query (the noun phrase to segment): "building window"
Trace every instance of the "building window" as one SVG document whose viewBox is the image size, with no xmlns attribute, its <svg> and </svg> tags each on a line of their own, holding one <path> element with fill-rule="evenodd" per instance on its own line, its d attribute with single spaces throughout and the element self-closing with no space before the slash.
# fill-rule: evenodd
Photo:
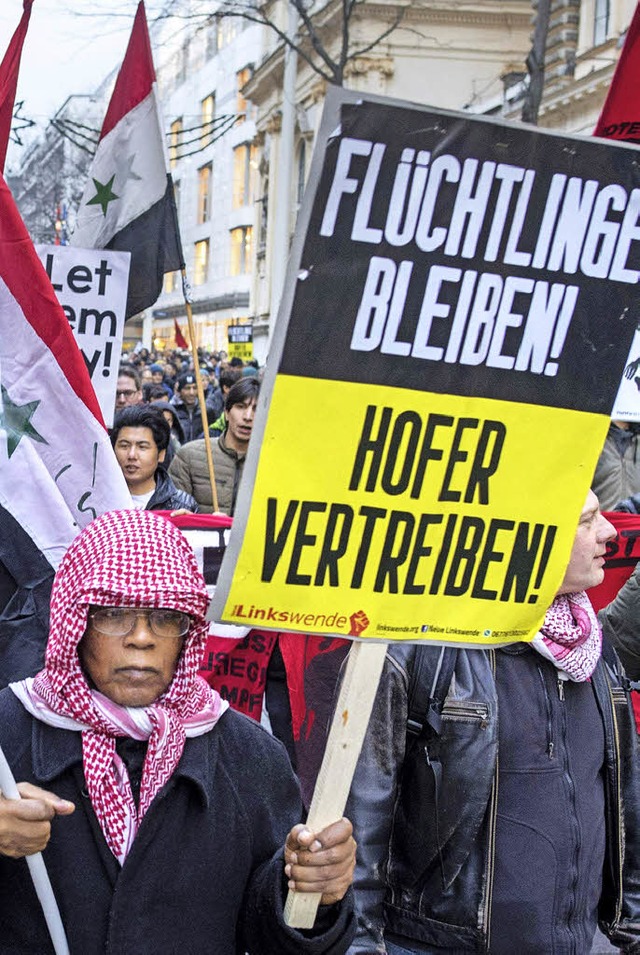
<svg viewBox="0 0 640 955">
<path fill-rule="evenodd" d="M 217 46 L 219 51 L 234 40 L 237 34 L 237 22 L 235 17 L 231 16 L 220 17 L 218 21 L 217 40 Z"/>
<path fill-rule="evenodd" d="M 167 272 L 164 276 L 164 284 L 163 289 L 164 293 L 169 294 L 175 291 L 178 287 L 178 281 L 181 274 L 177 272 Z"/>
<path fill-rule="evenodd" d="M 258 200 L 259 213 L 258 230 L 258 237 L 257 256 L 264 256 L 266 253 L 268 221 L 268 194 L 269 182 L 267 176 L 263 181 L 263 193 L 262 198 Z"/>
<path fill-rule="evenodd" d="M 236 109 L 236 124 L 243 122 L 247 118 L 247 108 L 248 106 L 246 98 L 242 95 L 242 89 L 249 80 L 251 76 L 251 72 L 248 66 L 236 73 L 236 86 L 237 90 Z"/>
<path fill-rule="evenodd" d="M 201 107 L 202 131 L 201 145 L 205 147 L 210 144 L 213 132 L 213 122 L 215 117 L 216 103 L 215 94 L 211 94 L 201 101 Z"/>
<path fill-rule="evenodd" d="M 214 57 L 218 51 L 218 22 L 214 19 L 208 22 L 206 29 L 205 50 L 205 58 L 208 60 Z"/>
<path fill-rule="evenodd" d="M 251 227 L 242 227 L 231 230 L 231 264 L 230 271 L 232 276 L 236 276 L 245 274 L 251 269 L 251 257 L 252 235 L 253 231 Z"/>
<path fill-rule="evenodd" d="M 298 208 L 301 205 L 304 193 L 306 180 L 306 143 L 304 139 L 300 143 L 298 153 L 297 187 L 296 200 Z"/>
<path fill-rule="evenodd" d="M 195 243 L 194 274 L 194 286 L 198 286 L 204 284 L 207 280 L 208 276 L 209 254 L 209 240 L 203 240 Z"/>
<path fill-rule="evenodd" d="M 211 214 L 212 165 L 213 164 L 209 163 L 198 170 L 198 207 L 197 220 L 198 224 L 202 224 L 210 220 Z"/>
<path fill-rule="evenodd" d="M 176 84 L 179 85 L 187 79 L 188 71 L 189 45 L 185 40 L 177 54 L 176 75 Z"/>
<path fill-rule="evenodd" d="M 605 42 L 607 38 L 609 30 L 610 0 L 595 0 L 594 21 L 594 45 L 596 46 Z"/>
<path fill-rule="evenodd" d="M 253 174 L 256 164 L 256 148 L 247 143 L 234 148 L 232 207 L 234 209 L 249 205 L 253 202 Z"/>
<path fill-rule="evenodd" d="M 171 169 L 175 168 L 175 166 L 179 157 L 179 148 L 182 136 L 183 126 L 183 122 L 182 118 L 178 118 L 171 123 L 170 130 L 170 149 L 169 147 L 170 165 Z"/>
<path fill-rule="evenodd" d="M 174 198 L 176 209 L 176 214 L 179 218 L 180 204 L 180 198 L 181 194 L 180 181 L 173 181 L 173 186 Z"/>
</svg>

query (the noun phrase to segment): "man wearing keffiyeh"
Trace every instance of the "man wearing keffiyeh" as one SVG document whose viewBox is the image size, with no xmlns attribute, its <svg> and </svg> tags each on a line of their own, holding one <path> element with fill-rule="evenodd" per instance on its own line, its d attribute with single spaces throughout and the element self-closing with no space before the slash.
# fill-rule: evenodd
<svg viewBox="0 0 640 955">
<path fill-rule="evenodd" d="M 22 801 L 0 800 L 0 950 L 41 955 L 52 951 L 22 856 L 42 848 L 73 955 L 214 952 L 218 955 L 345 952 L 353 932 L 350 893 L 355 846 L 346 819 L 314 835 L 298 824 L 302 809 L 296 783 L 282 747 L 257 725 L 231 710 L 197 674 L 206 635 L 207 589 L 190 546 L 179 529 L 151 511 L 109 512 L 90 524 L 73 542 L 59 568 L 52 591 L 50 632 L 44 671 L 0 693 L 0 742 L 16 777 L 25 781 Z M 301 933 L 285 925 L 281 911 L 287 886 L 323 893 L 315 931 Z"/>
<path fill-rule="evenodd" d="M 612 647 L 603 644 L 599 624 L 585 591 L 602 581 L 606 545 L 616 532 L 600 512 L 597 497 L 590 491 L 581 514 L 566 575 L 533 643 L 508 645 L 498 650 L 474 650 L 402 645 L 390 649 L 347 808 L 358 844 L 355 884 L 358 931 L 349 955 L 404 955 L 475 952 L 490 955 L 588 955 L 598 925 L 623 952 L 640 952 L 640 764 L 626 678 Z M 420 696 L 425 708 L 414 718 L 414 696 Z"/>
</svg>

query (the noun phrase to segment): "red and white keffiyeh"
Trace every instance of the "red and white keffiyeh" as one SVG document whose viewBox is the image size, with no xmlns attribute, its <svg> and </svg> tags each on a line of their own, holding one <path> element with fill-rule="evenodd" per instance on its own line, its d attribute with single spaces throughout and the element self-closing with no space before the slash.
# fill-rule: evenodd
<svg viewBox="0 0 640 955">
<path fill-rule="evenodd" d="M 543 656 L 548 659 L 559 669 L 565 671 L 569 679 L 574 682 L 582 682 L 588 680 L 593 672 L 601 655 L 602 637 L 600 626 L 588 596 L 584 591 L 557 596 L 547 611 L 542 627 L 532 642 L 533 647 Z"/>
<path fill-rule="evenodd" d="M 181 532 L 167 520 L 149 511 L 111 511 L 94 520 L 72 543 L 58 568 L 52 589 L 50 627 L 44 669 L 33 679 L 10 685 L 29 713 L 44 723 L 82 732 L 83 766 L 89 795 L 109 848 L 122 865 L 130 849 L 140 822 L 156 794 L 172 775 L 182 755 L 186 737 L 202 735 L 213 727 L 228 705 L 198 675 L 208 625 L 205 620 L 208 598 L 204 581 L 191 546 Z M 86 630 L 90 605 L 176 609 L 190 615 L 193 620 L 172 681 L 163 695 L 147 708 L 121 707 L 89 686 L 76 650 Z M 139 807 L 135 804 L 127 771 L 115 748 L 115 738 L 124 736 L 148 741 L 141 784 Z"/>
</svg>

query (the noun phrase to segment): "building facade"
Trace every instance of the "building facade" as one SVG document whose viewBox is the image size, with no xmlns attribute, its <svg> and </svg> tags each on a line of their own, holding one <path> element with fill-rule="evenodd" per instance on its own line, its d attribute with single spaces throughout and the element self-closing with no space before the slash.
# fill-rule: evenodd
<svg viewBox="0 0 640 955">
<path fill-rule="evenodd" d="M 190 287 L 197 344 L 208 350 L 227 350 L 229 324 L 244 323 L 251 314 L 250 298 L 256 206 L 256 130 L 252 108 L 242 91 L 261 52 L 260 30 L 241 18 L 212 18 L 205 22 L 187 23 L 169 55 L 158 66 L 158 77 L 165 122 L 169 131 L 169 154 L 188 282 Z M 145 344 L 161 347 L 173 345 L 175 318 L 185 331 L 186 309 L 180 274 L 167 275 L 163 293 L 145 321 Z"/>
<path fill-rule="evenodd" d="M 181 0 L 171 8 L 177 14 L 158 22 L 151 31 L 166 129 L 197 342 L 208 350 L 228 351 L 228 327 L 233 324 L 252 324 L 255 358 L 264 363 L 277 310 L 287 249 L 302 199 L 328 84 L 338 78 L 347 88 L 438 107 L 494 116 L 509 122 L 520 120 L 532 94 L 527 62 L 545 0 L 367 0 L 356 3 L 348 26 L 342 21 L 344 5 L 335 0 L 322 0 L 305 8 L 314 37 L 298 22 L 294 34 L 287 0 L 265 0 L 256 7 L 270 26 L 220 14 L 213 2 L 208 17 L 194 0 Z M 548 23 L 544 38 L 544 84 L 537 112 L 539 126 L 589 135 L 599 115 L 635 6 L 635 0 L 548 0 Z M 55 241 L 62 208 L 69 210 L 63 228 L 72 229 L 74 209 L 86 180 L 90 154 L 60 132 L 61 124 L 100 128 L 113 80 L 113 75 L 92 96 L 72 96 L 60 109 L 41 140 L 25 152 L 21 170 L 10 182 L 28 227 L 35 241 Z M 186 310 L 180 274 L 167 275 L 162 296 L 144 317 L 139 334 L 146 346 L 173 347 L 175 318 L 185 332 Z M 290 63 L 288 93 L 284 95 L 286 55 L 281 33 L 294 35 L 299 54 Z M 283 142 L 284 120 L 293 135 Z"/>
<path fill-rule="evenodd" d="M 343 85 L 350 89 L 451 109 L 465 109 L 493 95 L 502 97 L 503 77 L 515 74 L 522 77 L 530 41 L 532 9 L 529 0 L 487 0 L 446 3 L 428 0 L 400 7 L 397 3 L 365 2 L 358 5 L 349 27 L 349 48 L 343 70 Z M 260 177 L 258 198 L 263 213 L 257 233 L 253 294 L 256 351 L 262 359 L 266 358 L 274 316 L 274 256 L 281 255 L 282 243 L 278 243 L 275 209 L 281 200 L 279 177 L 285 145 L 281 138 L 284 60 L 283 46 L 267 35 L 265 42 L 266 54 L 246 88 L 255 106 L 260 156 Z M 328 81 L 310 66 L 304 55 L 298 55 L 295 98 L 296 109 L 291 182 L 289 232 L 293 229 L 321 116 Z M 326 49 L 336 61 L 344 60 L 342 5 L 331 1 L 317 12 L 317 28 Z M 309 45 L 302 37 L 298 40 L 304 54 Z M 284 0 L 275 0 L 284 8 Z"/>
</svg>

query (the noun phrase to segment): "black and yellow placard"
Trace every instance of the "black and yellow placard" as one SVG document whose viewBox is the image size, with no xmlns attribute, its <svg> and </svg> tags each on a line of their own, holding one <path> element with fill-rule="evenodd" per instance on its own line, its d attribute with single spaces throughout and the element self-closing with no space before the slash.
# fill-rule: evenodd
<svg viewBox="0 0 640 955">
<path fill-rule="evenodd" d="M 640 274 L 640 180 L 631 149 L 381 101 L 357 100 L 343 92 L 331 97 L 324 122 L 325 147 L 317 155 L 299 229 L 260 416 L 212 614 L 217 618 L 252 626 L 387 639 L 430 640 L 485 645 L 531 639 L 562 580 L 578 520 L 608 425 L 609 415 L 637 319 L 637 285 Z"/>
<path fill-rule="evenodd" d="M 253 359 L 253 323 L 230 324 L 227 329 L 228 339 L 228 353 L 231 358 L 236 357 L 248 362 Z"/>
</svg>

